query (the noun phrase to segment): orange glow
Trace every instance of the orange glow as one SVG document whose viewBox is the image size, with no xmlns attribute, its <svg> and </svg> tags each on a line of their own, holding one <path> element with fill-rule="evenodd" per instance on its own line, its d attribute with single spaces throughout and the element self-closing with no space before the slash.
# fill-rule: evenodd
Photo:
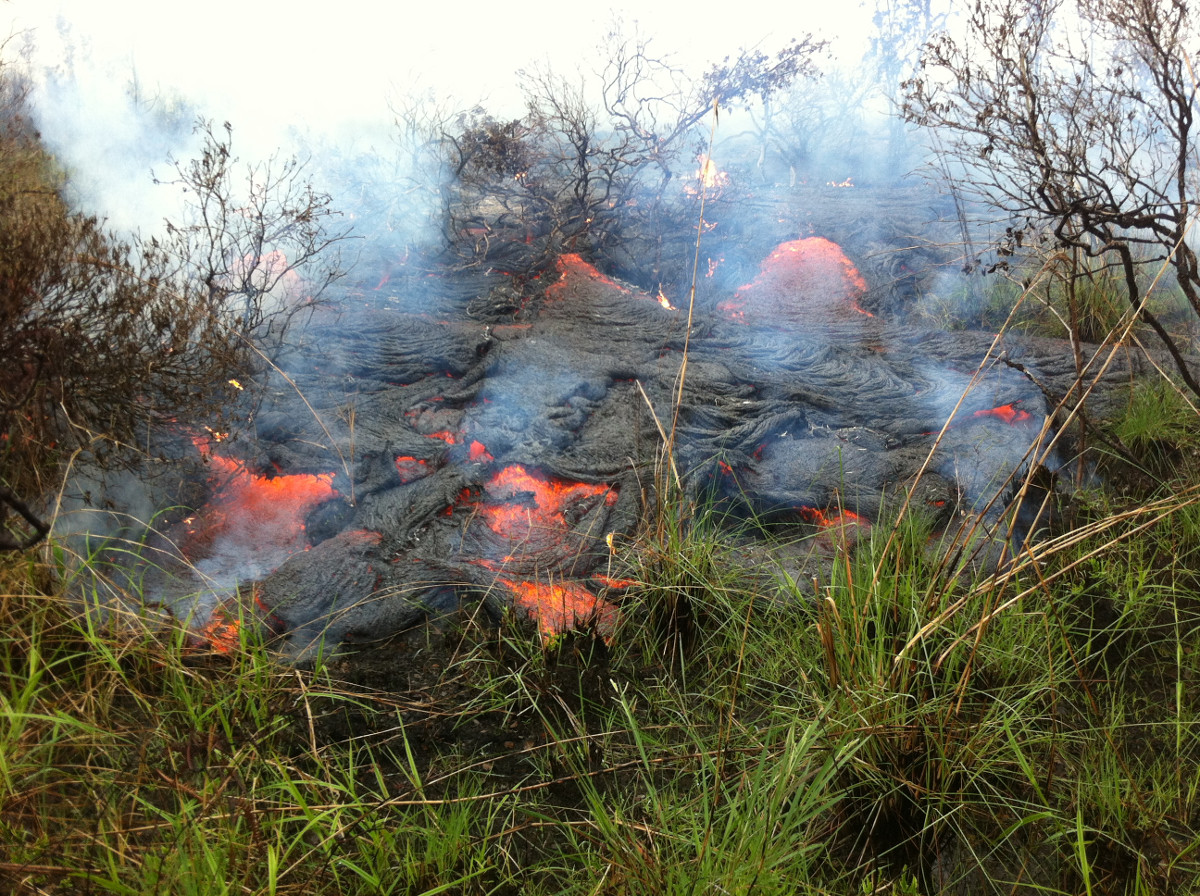
<svg viewBox="0 0 1200 896">
<path fill-rule="evenodd" d="M 848 526 L 868 526 L 869 524 L 866 519 L 851 511 L 843 509 L 834 509 L 828 512 L 810 507 L 802 507 L 797 510 L 802 519 L 823 529 L 829 529 L 842 528 Z"/>
<path fill-rule="evenodd" d="M 607 588 L 618 590 L 622 590 L 633 587 L 639 583 L 636 580 L 615 578 L 604 574 L 593 574 L 592 579 L 599 584 Z"/>
<path fill-rule="evenodd" d="M 1006 404 L 995 408 L 978 410 L 972 415 L 976 418 L 992 417 L 1010 425 L 1027 422 L 1033 419 L 1032 414 L 1011 404 Z"/>
<path fill-rule="evenodd" d="M 479 441 L 472 441 L 469 448 L 469 459 L 473 462 L 490 462 L 495 459 L 487 450 L 485 446 Z"/>
<path fill-rule="evenodd" d="M 453 445 L 458 444 L 459 436 L 455 433 L 444 430 L 428 434 L 429 438 L 439 439 L 449 445 Z"/>
<path fill-rule="evenodd" d="M 700 167 L 696 175 L 702 186 L 707 190 L 727 186 L 729 182 L 729 176 L 718 169 L 713 159 L 706 156 L 700 156 Z"/>
<path fill-rule="evenodd" d="M 667 310 L 676 310 L 665 295 L 660 287 L 659 287 L 656 298 L 660 305 Z"/>
<path fill-rule="evenodd" d="M 597 630 L 607 642 L 614 634 L 620 615 L 618 608 L 580 585 L 572 582 L 549 583 L 501 578 L 500 582 L 513 593 L 516 606 L 537 620 L 543 638 L 547 640 L 579 626 L 594 621 Z"/>
<path fill-rule="evenodd" d="M 197 560 L 206 556 L 208 547 L 217 539 L 228 538 L 243 546 L 252 546 L 261 553 L 289 554 L 307 547 L 304 519 L 318 505 L 339 495 L 332 485 L 334 473 L 281 475 L 270 478 L 251 474 L 241 462 L 211 454 L 209 462 L 220 481 L 212 497 L 196 516 L 197 525 L 190 531 L 181 548 L 190 559 Z"/>
<path fill-rule="evenodd" d="M 867 283 L 855 266 L 836 243 L 822 237 L 813 237 L 782 243 L 763 261 L 759 275 L 750 283 L 739 288 L 732 299 L 719 303 L 718 309 L 736 318 L 749 311 L 764 317 L 779 312 L 796 315 L 811 311 L 837 314 L 848 310 L 867 316 L 874 316 L 858 304 L 867 291 Z"/>
<path fill-rule="evenodd" d="M 623 292 L 627 291 L 610 278 L 604 275 L 593 265 L 587 262 L 578 253 L 568 253 L 559 257 L 555 263 L 560 278 L 545 291 L 546 301 L 557 301 L 569 298 L 571 291 L 577 284 L 591 282 L 619 289 Z"/>
<path fill-rule="evenodd" d="M 195 636 L 202 644 L 206 644 L 214 651 L 221 654 L 228 654 L 239 646 L 240 621 L 229 616 L 224 609 L 217 607 L 213 612 L 208 622 L 198 630 Z"/>
<path fill-rule="evenodd" d="M 400 456 L 395 459 L 395 465 L 402 482 L 408 483 L 427 476 L 431 472 L 426 460 L 407 456 Z"/>
<path fill-rule="evenodd" d="M 481 516 L 492 531 L 515 542 L 523 542 L 536 534 L 541 541 L 549 533 L 567 534 L 570 528 L 566 520 L 566 511 L 584 501 L 602 498 L 610 506 L 616 503 L 618 493 L 609 485 L 564 480 L 529 471 L 521 465 L 509 465 L 497 472 L 486 487 L 489 499 L 480 509 Z"/>
</svg>

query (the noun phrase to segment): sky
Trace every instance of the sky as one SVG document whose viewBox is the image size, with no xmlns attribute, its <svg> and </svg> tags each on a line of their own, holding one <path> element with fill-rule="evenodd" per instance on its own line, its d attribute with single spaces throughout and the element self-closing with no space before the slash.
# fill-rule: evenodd
<svg viewBox="0 0 1200 896">
<path fill-rule="evenodd" d="M 716 3 L 621 1 L 569 5 L 548 0 L 524 0 L 519 4 L 458 0 L 453 3 L 388 3 L 377 0 L 213 0 L 167 3 L 157 0 L 0 0 L 0 33 L 32 29 L 45 59 L 62 52 L 56 23 L 67 22 L 76 40 L 86 41 L 92 57 L 87 63 L 119 82 L 133 67 L 147 87 L 158 85 L 212 102 L 214 118 L 264 118 L 273 122 L 359 120 L 380 114 L 390 93 L 420 87 L 474 101 L 488 97 L 497 107 L 517 100 L 515 70 L 546 59 L 565 72 L 590 55 L 615 15 L 633 23 L 690 68 L 717 60 L 745 45 L 773 49 L 811 30 L 832 36 L 861 31 L 868 14 L 851 0 L 835 16 L 828 11 L 839 5 L 808 0 L 782 5 L 776 0 L 739 0 L 718 14 Z"/>
</svg>

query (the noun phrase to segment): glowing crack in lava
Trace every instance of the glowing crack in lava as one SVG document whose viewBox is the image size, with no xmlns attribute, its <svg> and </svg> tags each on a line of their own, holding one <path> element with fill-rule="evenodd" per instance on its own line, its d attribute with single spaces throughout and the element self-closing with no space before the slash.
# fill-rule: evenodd
<svg viewBox="0 0 1200 896">
<path fill-rule="evenodd" d="M 489 529 L 512 546 L 512 550 L 501 562 L 510 562 L 517 556 L 528 555 L 547 547 L 557 547 L 569 534 L 568 514 L 576 514 L 599 500 L 611 506 L 617 502 L 617 492 L 612 486 L 564 480 L 527 470 L 523 465 L 515 464 L 500 469 L 486 485 L 486 502 L 480 508 L 480 514 Z"/>
<path fill-rule="evenodd" d="M 759 275 L 750 283 L 739 288 L 731 299 L 721 302 L 717 309 L 737 318 L 759 318 L 770 320 L 779 317 L 798 319 L 811 315 L 840 316 L 848 312 L 873 316 L 858 304 L 867 291 L 867 284 L 855 266 L 836 243 L 822 237 L 812 237 L 781 243 L 762 263 Z"/>
<path fill-rule="evenodd" d="M 619 616 L 617 608 L 578 583 L 547 576 L 547 571 L 570 565 L 580 540 L 574 524 L 599 506 L 612 507 L 619 497 L 614 486 L 560 479 L 513 463 L 498 470 L 486 485 L 478 513 L 492 537 L 496 559 L 480 560 L 479 564 L 502 574 L 496 580 L 512 594 L 515 605 L 536 620 L 547 639 L 588 621 L 595 622 L 597 631 L 606 637 L 611 636 Z M 520 579 L 514 572 L 522 569 Z"/>
<path fill-rule="evenodd" d="M 799 516 L 807 522 L 826 530 L 838 529 L 850 526 L 856 526 L 869 527 L 869 522 L 863 517 L 849 510 L 843 509 L 836 509 L 825 511 L 810 507 L 800 507 L 798 511 Z"/>
<path fill-rule="evenodd" d="M 1014 425 L 1033 421 L 1033 415 L 1029 412 L 1018 407 L 1014 404 L 1007 404 L 998 407 L 974 411 L 973 417 L 978 418 L 992 417 L 1009 425 Z"/>
<path fill-rule="evenodd" d="M 201 573 L 222 587 L 233 581 L 255 578 L 272 570 L 288 556 L 309 546 L 305 529 L 305 518 L 318 505 L 339 495 L 332 485 L 333 473 L 266 476 L 253 474 L 239 461 L 213 454 L 207 456 L 212 472 L 213 491 L 210 499 L 189 518 L 179 545 L 181 553 Z"/>
</svg>

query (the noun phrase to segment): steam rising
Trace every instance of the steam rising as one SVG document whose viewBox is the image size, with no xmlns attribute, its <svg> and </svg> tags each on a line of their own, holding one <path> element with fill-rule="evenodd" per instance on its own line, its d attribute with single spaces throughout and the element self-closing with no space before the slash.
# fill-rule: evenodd
<svg viewBox="0 0 1200 896">
<path fill-rule="evenodd" d="M 693 3 L 639 4 L 631 0 L 570 10 L 545 0 L 505 8 L 475 0 L 444 9 L 431 5 L 390 5 L 354 0 L 312 10 L 283 0 L 222 0 L 166 7 L 141 0 L 13 0 L 0 7 L 0 34 L 11 34 L 4 61 L 11 63 L 19 50 L 38 86 L 35 103 L 43 136 L 57 155 L 70 167 L 79 205 L 125 230 L 151 230 L 174 211 L 178 196 L 153 187 L 151 171 L 162 174 L 169 158 L 189 159 L 197 148 L 190 129 L 195 116 L 233 123 L 237 153 L 255 162 L 276 155 L 320 153 L 379 160 L 397 153 L 392 109 L 416 99 L 459 110 L 480 104 L 499 117 L 522 115 L 525 105 L 518 71 L 543 64 L 569 78 L 588 79 L 601 63 L 599 45 L 613 28 L 637 29 L 683 70 L 696 74 L 742 47 L 772 50 L 792 37 L 810 32 L 835 42 L 835 53 L 853 67 L 865 46 L 866 9 L 827 11 L 794 8 L 784 13 L 770 0 L 739 4 L 735 13 L 716 20 Z"/>
</svg>

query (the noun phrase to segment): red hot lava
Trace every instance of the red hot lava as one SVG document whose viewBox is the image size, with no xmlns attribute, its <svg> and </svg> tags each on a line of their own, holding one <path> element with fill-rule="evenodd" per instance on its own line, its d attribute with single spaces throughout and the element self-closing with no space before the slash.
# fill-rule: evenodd
<svg viewBox="0 0 1200 896">
<path fill-rule="evenodd" d="M 564 480 L 528 470 L 521 464 L 507 465 L 496 472 L 486 486 L 486 501 L 480 508 L 480 515 L 491 531 L 505 540 L 513 549 L 503 562 L 508 562 L 515 556 L 529 555 L 548 545 L 557 546 L 570 535 L 571 528 L 566 515 L 578 512 L 578 508 L 600 500 L 611 506 L 617 502 L 617 491 L 609 485 Z"/>
<path fill-rule="evenodd" d="M 316 506 L 339 495 L 332 485 L 333 473 L 280 475 L 271 477 L 252 474 L 241 462 L 211 454 L 209 462 L 214 471 L 215 492 L 205 506 L 193 517 L 186 542 L 181 547 L 185 556 L 195 561 L 207 555 L 208 549 L 217 538 L 231 539 L 260 556 L 264 553 L 280 559 L 307 546 L 304 519 Z"/>
<path fill-rule="evenodd" d="M 485 487 L 479 515 L 505 555 L 495 561 L 480 561 L 480 565 L 504 573 L 496 579 L 512 594 L 515 605 L 536 619 L 544 636 L 549 638 L 586 621 L 593 621 L 602 635 L 611 636 L 619 614 L 617 608 L 577 582 L 536 575 L 532 578 L 514 576 L 509 567 L 545 566 L 551 569 L 562 562 L 564 551 L 569 553 L 580 539 L 572 524 L 601 502 L 610 507 L 617 502 L 617 493 L 613 486 L 560 479 L 514 464 L 497 470 Z"/>
<path fill-rule="evenodd" d="M 501 577 L 497 580 L 512 592 L 515 605 L 536 620 L 543 637 L 548 640 L 555 636 L 590 623 L 607 640 L 613 635 L 620 619 L 620 613 L 616 606 L 594 594 L 580 584 L 566 581 L 556 583 L 525 580 L 514 580 Z"/>
<path fill-rule="evenodd" d="M 973 417 L 978 418 L 992 417 L 1010 425 L 1029 422 L 1034 419 L 1031 413 L 1012 404 L 1006 404 L 995 408 L 978 410 L 974 412 Z"/>
<path fill-rule="evenodd" d="M 739 288 L 732 299 L 719 303 L 718 309 L 735 317 L 794 318 L 809 317 L 814 314 L 838 316 L 851 312 L 873 317 L 859 303 L 867 290 L 867 284 L 855 266 L 836 243 L 822 237 L 811 237 L 782 243 L 763 261 L 759 275 L 750 283 Z"/>
<path fill-rule="evenodd" d="M 213 492 L 208 502 L 187 519 L 178 546 L 181 553 L 215 588 L 227 587 L 230 576 L 234 581 L 255 578 L 273 570 L 290 555 L 309 547 L 305 529 L 305 518 L 316 506 L 339 495 L 332 485 L 333 473 L 280 475 L 272 477 L 252 474 L 241 462 L 210 453 L 202 439 L 196 443 L 212 469 Z M 237 646 L 240 621 L 219 605 L 197 634 L 198 639 L 219 652 L 227 652 Z"/>
<path fill-rule="evenodd" d="M 569 298 L 571 289 L 580 284 L 590 284 L 599 283 L 625 292 L 626 290 L 604 275 L 595 266 L 585 261 L 578 253 L 569 253 L 559 257 L 556 262 L 556 269 L 561 277 L 545 291 L 546 301 L 556 301 Z"/>
</svg>

